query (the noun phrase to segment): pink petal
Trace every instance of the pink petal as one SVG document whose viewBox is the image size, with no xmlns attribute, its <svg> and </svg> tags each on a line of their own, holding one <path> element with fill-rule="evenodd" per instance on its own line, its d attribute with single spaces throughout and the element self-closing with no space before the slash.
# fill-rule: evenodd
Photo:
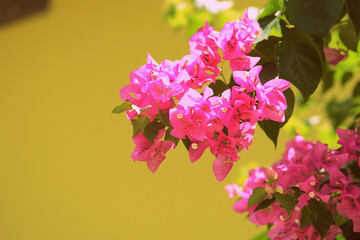
<svg viewBox="0 0 360 240">
<path fill-rule="evenodd" d="M 225 162 L 227 158 L 226 156 L 222 155 L 218 155 L 215 159 L 213 163 L 213 171 L 215 176 L 218 181 L 222 181 L 227 176 L 231 169 L 233 165 L 233 163 L 229 161 Z"/>
</svg>

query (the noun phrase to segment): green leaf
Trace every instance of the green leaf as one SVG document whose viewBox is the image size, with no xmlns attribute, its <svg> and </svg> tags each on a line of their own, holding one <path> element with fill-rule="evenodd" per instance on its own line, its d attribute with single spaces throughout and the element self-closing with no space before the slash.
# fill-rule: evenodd
<svg viewBox="0 0 360 240">
<path fill-rule="evenodd" d="M 283 1 L 281 0 L 269 0 L 264 7 L 263 10 L 260 15 L 259 18 L 260 19 L 270 15 L 274 15 L 276 12 L 281 10 L 282 9 Z"/>
<path fill-rule="evenodd" d="M 246 207 L 251 208 L 249 207 L 253 206 L 262 201 L 266 198 L 267 194 L 267 193 L 264 188 L 265 187 L 258 187 L 254 189 L 252 194 L 248 200 L 248 206 Z"/>
<path fill-rule="evenodd" d="M 261 57 L 261 58 L 258 64 L 261 65 L 262 65 L 267 62 L 275 62 L 276 57 L 275 56 L 275 49 L 278 43 L 281 39 L 277 37 L 271 36 L 266 40 L 264 40 L 256 44 L 255 48 L 251 51 L 249 55 L 252 56 L 256 56 Z"/>
<path fill-rule="evenodd" d="M 360 30 L 360 1 L 358 0 L 347 0 L 348 11 L 349 17 L 356 29 L 357 34 L 359 34 Z"/>
<path fill-rule="evenodd" d="M 318 231 L 323 239 L 333 222 L 333 216 L 331 210 L 324 206 L 321 206 L 318 213 L 318 217 L 316 218 L 312 215 L 311 214 L 311 218 L 314 228 Z"/>
<path fill-rule="evenodd" d="M 358 82 L 356 86 L 354 88 L 353 92 L 353 96 L 354 98 L 360 96 L 360 82 Z"/>
<path fill-rule="evenodd" d="M 272 62 L 267 62 L 263 64 L 262 65 L 262 69 L 260 73 L 259 72 L 259 77 L 262 84 L 264 84 L 270 80 L 275 79 L 278 75 L 278 71 L 276 63 Z"/>
<path fill-rule="evenodd" d="M 170 133 L 172 129 L 173 128 L 168 128 L 166 131 L 164 140 L 168 140 L 172 141 L 177 145 L 180 139 L 177 138 L 171 135 Z"/>
<path fill-rule="evenodd" d="M 339 214 L 335 208 L 334 217 L 334 222 L 337 226 L 341 226 L 343 224 L 347 221 L 348 221 L 348 218 L 345 217 Z"/>
<path fill-rule="evenodd" d="M 353 73 L 351 72 L 345 72 L 342 77 L 342 85 L 344 85 L 350 80 L 353 75 Z"/>
<path fill-rule="evenodd" d="M 348 23 L 342 26 L 341 27 L 339 31 L 339 36 L 341 40 L 347 48 L 351 50 L 356 52 L 357 51 L 358 39 L 356 31 L 352 23 L 350 22 L 348 22 Z"/>
<path fill-rule="evenodd" d="M 166 126 L 171 127 L 172 127 L 172 126 L 169 119 L 169 115 L 168 113 L 164 113 L 159 107 L 159 115 L 160 121 L 166 125 Z"/>
<path fill-rule="evenodd" d="M 341 15 L 344 5 L 344 0 L 286 0 L 285 4 L 286 8 L 285 14 L 290 23 L 300 28 L 310 34 L 311 34 L 323 37 L 328 36 L 330 28 L 334 25 Z"/>
<path fill-rule="evenodd" d="M 294 109 L 295 103 L 295 96 L 291 88 L 287 88 L 283 93 L 286 99 L 287 105 L 287 110 L 286 108 L 284 112 L 285 116 L 285 121 L 279 123 L 280 128 L 284 126 L 288 121 L 292 115 Z"/>
<path fill-rule="evenodd" d="M 260 234 L 251 239 L 252 240 L 269 240 L 271 239 L 267 236 L 267 232 L 264 232 Z"/>
<path fill-rule="evenodd" d="M 315 218 L 317 218 L 319 210 L 321 206 L 321 204 L 315 199 L 311 199 L 309 200 L 308 201 L 308 207 L 312 215 L 314 215 Z"/>
<path fill-rule="evenodd" d="M 323 91 L 322 89 L 323 93 L 324 93 L 330 89 L 331 89 L 334 83 L 334 73 L 336 73 L 332 70 L 328 69 L 329 70 L 325 72 L 325 77 L 323 87 Z"/>
<path fill-rule="evenodd" d="M 301 217 L 300 226 L 301 228 L 311 225 L 311 221 L 310 212 L 309 208 L 306 206 L 304 206 L 301 213 Z"/>
<path fill-rule="evenodd" d="M 161 122 L 156 122 L 154 121 L 149 123 L 145 126 L 144 131 L 145 138 L 151 142 L 153 144 L 154 144 L 154 140 L 158 135 L 160 130 L 165 128 L 165 125 Z"/>
<path fill-rule="evenodd" d="M 338 100 L 335 98 L 333 98 L 327 103 L 326 110 L 329 118 L 332 122 L 334 127 L 336 128 L 340 126 L 340 124 L 344 122 L 349 115 L 350 114 L 353 102 L 352 99 L 347 99 L 343 101 Z M 354 92 L 356 89 L 355 87 Z"/>
<path fill-rule="evenodd" d="M 353 232 L 353 221 L 349 220 L 341 226 L 341 230 L 343 231 L 343 236 L 344 234 L 345 239 L 350 240 L 356 240 L 360 239 L 360 233 L 358 232 Z"/>
<path fill-rule="evenodd" d="M 150 122 L 150 120 L 147 116 L 137 115 L 139 116 L 135 116 L 131 121 L 133 126 L 133 136 L 135 137 L 137 134 L 145 132 L 144 131 L 144 129 L 146 125 Z"/>
<path fill-rule="evenodd" d="M 270 140 L 274 143 L 276 149 L 277 145 L 277 141 L 279 133 L 280 128 L 279 123 L 272 120 L 264 120 L 258 122 L 261 128 L 265 133 Z"/>
<path fill-rule="evenodd" d="M 274 194 L 275 197 L 285 209 L 289 215 L 292 210 L 293 210 L 297 202 L 296 200 L 295 200 L 290 196 L 286 194 L 283 194 L 276 192 Z"/>
<path fill-rule="evenodd" d="M 260 42 L 265 39 L 268 39 L 269 37 L 270 32 L 274 25 L 279 22 L 279 18 L 278 17 L 274 17 L 269 16 L 271 17 L 265 17 L 267 18 L 273 18 L 266 26 L 262 27 L 263 28 L 259 36 L 256 37 L 255 41 L 256 43 Z"/>
<path fill-rule="evenodd" d="M 325 59 L 325 55 L 323 51 L 324 46 L 322 38 L 314 35 L 311 35 L 302 30 L 297 27 L 292 26 L 290 27 L 285 21 L 281 20 L 280 22 L 281 28 L 282 33 L 284 37 L 288 42 L 297 43 L 306 43 L 312 46 L 318 55 L 319 58 L 321 63 L 323 72 L 325 72 L 325 65 L 326 61 Z"/>
<path fill-rule="evenodd" d="M 186 136 L 186 138 L 184 139 L 182 139 L 182 141 L 187 150 L 189 150 L 189 146 L 190 148 L 191 143 L 190 139 Z"/>
<path fill-rule="evenodd" d="M 133 104 L 129 101 L 126 101 L 124 102 L 120 105 L 115 107 L 112 112 L 113 113 L 118 114 L 124 112 L 124 111 L 132 109 L 131 105 Z"/>
<path fill-rule="evenodd" d="M 257 210 L 265 209 L 272 205 L 272 204 L 276 202 L 276 200 L 273 196 L 272 198 L 267 198 L 259 203 L 257 207 L 255 208 L 254 212 L 259 211 Z"/>
<path fill-rule="evenodd" d="M 219 96 L 226 90 L 228 89 L 227 85 L 222 80 L 218 79 L 217 79 L 215 83 L 212 83 L 208 86 L 213 90 L 214 94 L 214 95 Z"/>
<path fill-rule="evenodd" d="M 286 79 L 297 87 L 301 93 L 305 102 L 309 97 L 316 89 L 319 83 L 322 76 L 322 65 L 317 53 L 312 46 L 312 45 L 304 43 L 293 43 L 281 41 L 278 45 L 276 49 L 277 57 L 277 61 L 279 72 L 280 78 Z"/>
<path fill-rule="evenodd" d="M 335 240 L 346 240 L 346 239 L 343 234 L 340 234 L 336 236 Z"/>
</svg>

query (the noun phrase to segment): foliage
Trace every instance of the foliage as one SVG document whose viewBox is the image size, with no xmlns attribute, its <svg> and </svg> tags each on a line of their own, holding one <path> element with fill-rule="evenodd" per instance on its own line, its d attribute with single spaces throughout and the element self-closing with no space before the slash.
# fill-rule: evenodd
<svg viewBox="0 0 360 240">
<path fill-rule="evenodd" d="M 217 180 L 222 181 L 239 158 L 237 154 L 251 145 L 254 131 L 257 122 L 276 147 L 279 132 L 282 127 L 293 133 L 294 140 L 289 142 L 282 159 L 268 168 L 256 168 L 249 171 L 249 179 L 240 187 L 235 183 L 226 187 L 230 197 L 238 197 L 233 209 L 238 212 L 248 212 L 250 221 L 258 225 L 268 225 L 269 231 L 253 239 L 358 239 L 360 234 L 360 137 L 358 129 L 360 117 L 360 47 L 358 43 L 360 39 L 360 0 L 270 0 L 260 11 L 246 10 L 239 21 L 235 16 L 239 13 L 232 9 L 231 1 L 184 1 L 174 0 L 167 1 L 165 18 L 174 29 L 186 27 L 189 36 L 190 54 L 174 62 L 165 59 L 160 65 L 149 56 L 145 65 L 132 72 L 130 78 L 131 84 L 124 87 L 120 93 L 124 103 L 114 108 L 113 113 L 126 112 L 133 125 L 133 139 L 136 145 L 132 158 L 137 161 L 145 161 L 151 171 L 155 172 L 165 157 L 166 152 L 176 147 L 180 139 L 188 151 L 191 162 L 197 161 L 208 147 L 215 156 L 213 170 Z M 232 72 L 229 80 L 223 74 L 224 62 L 229 63 Z M 316 142 L 306 141 L 299 133 L 320 140 Z M 340 139 L 336 147 L 331 148 L 322 142 L 334 143 L 336 138 Z M 219 32 L 209 25 L 221 28 Z"/>
</svg>

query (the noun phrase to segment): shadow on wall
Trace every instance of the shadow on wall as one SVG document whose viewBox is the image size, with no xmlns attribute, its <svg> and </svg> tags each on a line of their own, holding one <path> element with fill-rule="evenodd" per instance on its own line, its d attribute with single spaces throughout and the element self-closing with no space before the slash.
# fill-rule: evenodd
<svg viewBox="0 0 360 240">
<path fill-rule="evenodd" d="M 43 12 L 47 9 L 49 4 L 49 0 L 0 0 L 0 27 L 5 24 L 13 22 L 35 14 Z"/>
</svg>

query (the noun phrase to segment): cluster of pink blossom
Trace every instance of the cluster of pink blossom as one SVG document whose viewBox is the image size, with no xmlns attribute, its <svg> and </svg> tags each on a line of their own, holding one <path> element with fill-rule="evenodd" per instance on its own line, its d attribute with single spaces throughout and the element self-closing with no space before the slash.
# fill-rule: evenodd
<svg viewBox="0 0 360 240">
<path fill-rule="evenodd" d="M 249 172 L 250 177 L 241 188 L 236 183 L 225 186 L 230 198 L 239 197 L 238 201 L 233 205 L 233 209 L 239 213 L 250 212 L 249 220 L 258 225 L 274 225 L 267 235 L 273 240 L 288 239 L 310 239 L 314 240 L 321 239 L 332 240 L 337 235 L 343 232 L 339 226 L 351 220 L 353 224 L 352 232 L 360 232 L 360 162 L 359 158 L 360 148 L 360 139 L 359 131 L 337 129 L 339 143 L 343 146 L 336 150 L 330 150 L 327 146 L 320 142 L 315 143 L 306 141 L 299 135 L 293 140 L 287 143 L 287 149 L 282 159 L 274 164 L 269 168 L 256 168 Z M 257 194 L 257 201 L 254 197 L 256 192 L 264 195 Z"/>
<path fill-rule="evenodd" d="M 164 159 L 166 152 L 175 147 L 178 139 L 188 142 L 190 158 L 191 162 L 197 161 L 208 147 L 216 157 L 213 164 L 213 169 L 216 179 L 220 181 L 226 177 L 233 165 L 239 158 L 237 154 L 244 148 L 248 148 L 252 141 L 256 122 L 268 119 L 281 122 L 285 120 L 284 111 L 287 106 L 285 97 L 282 92 L 290 86 L 290 82 L 280 79 L 274 79 L 262 84 L 259 78 L 261 66 L 255 66 L 261 58 L 248 56 L 252 46 L 261 29 L 257 21 L 250 18 L 246 11 L 241 20 L 226 23 L 219 33 L 207 24 L 189 39 L 190 54 L 177 61 L 164 60 L 160 65 L 148 55 L 147 63 L 135 71 L 131 72 L 130 79 L 131 84 L 124 87 L 119 91 L 123 101 L 131 102 L 131 109 L 127 109 L 127 117 L 138 122 L 140 117 L 147 124 L 153 124 L 159 123 L 161 130 L 156 132 L 157 136 L 152 139 L 146 132 L 146 126 L 133 137 L 136 147 L 131 157 L 136 161 L 146 161 L 150 170 L 155 172 Z M 218 65 L 227 59 L 233 72 L 234 86 L 229 87 L 223 79 L 227 89 L 215 96 L 213 89 L 206 83 L 216 83 L 216 79 L 222 72 Z M 202 88 L 203 92 L 199 93 Z"/>
</svg>

